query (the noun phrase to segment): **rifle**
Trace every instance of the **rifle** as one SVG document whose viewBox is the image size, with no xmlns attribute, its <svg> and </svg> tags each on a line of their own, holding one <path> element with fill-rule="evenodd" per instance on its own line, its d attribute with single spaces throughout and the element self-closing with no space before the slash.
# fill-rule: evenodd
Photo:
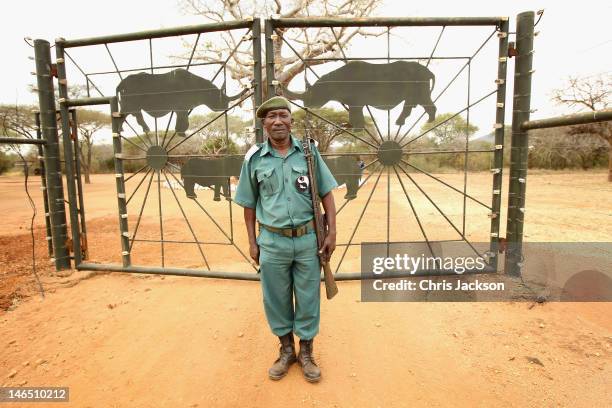
<svg viewBox="0 0 612 408">
<path fill-rule="evenodd" d="M 307 164 L 310 183 L 310 190 L 312 198 L 314 217 L 314 225 L 317 241 L 317 253 L 324 242 L 328 230 L 325 216 L 321 210 L 321 201 L 318 192 L 318 186 L 316 176 L 314 169 L 314 160 L 310 144 L 310 139 L 306 131 L 302 144 Z M 327 299 L 332 299 L 338 293 L 338 289 L 328 262 L 324 253 L 319 253 L 320 263 L 323 269 L 325 286 Z"/>
</svg>

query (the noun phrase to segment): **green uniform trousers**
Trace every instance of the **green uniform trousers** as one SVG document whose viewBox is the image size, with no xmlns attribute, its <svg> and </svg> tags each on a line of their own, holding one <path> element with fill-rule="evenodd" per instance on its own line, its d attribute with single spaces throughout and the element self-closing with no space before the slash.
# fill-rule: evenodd
<svg viewBox="0 0 612 408">
<path fill-rule="evenodd" d="M 316 235 L 310 226 L 308 232 L 300 237 L 292 238 L 261 228 L 257 241 L 260 251 L 259 257 L 264 308 L 268 323 L 273 333 L 278 336 L 282 336 L 292 331 L 301 339 L 309 340 L 315 337 L 319 330 L 320 314 L 320 263 L 317 253 L 317 244 Z"/>
</svg>

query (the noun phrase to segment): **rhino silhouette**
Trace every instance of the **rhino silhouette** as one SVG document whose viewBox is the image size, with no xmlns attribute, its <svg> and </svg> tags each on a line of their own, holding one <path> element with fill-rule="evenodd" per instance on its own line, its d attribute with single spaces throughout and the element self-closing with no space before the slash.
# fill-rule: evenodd
<svg viewBox="0 0 612 408">
<path fill-rule="evenodd" d="M 320 77 L 313 85 L 307 83 L 306 91 L 301 93 L 284 89 L 284 95 L 290 99 L 302 100 L 305 106 L 311 108 L 318 108 L 333 100 L 347 105 L 349 112 L 349 121 L 352 128 L 359 129 L 364 127 L 365 123 L 363 112 L 363 108 L 367 105 L 383 110 L 390 110 L 403 101 L 403 109 L 396 121 L 396 125 L 403 125 L 414 107 L 418 105 L 422 106 L 428 115 L 428 122 L 435 120 L 436 107 L 431 99 L 431 93 L 435 84 L 435 75 L 426 67 L 416 62 L 410 61 L 399 61 L 386 64 L 374 64 L 362 61 L 352 61 L 337 69 Z"/>
<path fill-rule="evenodd" d="M 221 111 L 227 109 L 229 102 L 240 98 L 245 91 L 233 96 L 229 97 L 210 81 L 183 69 L 176 69 L 170 72 L 159 74 L 154 74 L 142 72 L 130 75 L 123 79 L 115 89 L 120 103 L 120 111 L 122 115 L 121 127 L 129 114 L 134 115 L 138 123 L 146 133 L 150 130 L 143 117 L 142 110 L 154 118 L 160 118 L 173 111 L 176 115 L 175 131 L 180 136 L 185 136 L 185 131 L 189 128 L 188 113 L 194 108 L 201 105 L 205 105 L 213 111 Z"/>
</svg>

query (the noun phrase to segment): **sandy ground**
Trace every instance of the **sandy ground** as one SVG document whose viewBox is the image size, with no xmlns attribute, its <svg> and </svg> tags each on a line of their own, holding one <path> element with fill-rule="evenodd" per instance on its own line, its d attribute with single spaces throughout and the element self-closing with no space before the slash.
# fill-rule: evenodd
<svg viewBox="0 0 612 408">
<path fill-rule="evenodd" d="M 315 342 L 315 355 L 324 375 L 320 384 L 307 384 L 296 365 L 281 382 L 268 381 L 266 372 L 277 353 L 277 341 L 269 331 L 262 309 L 260 288 L 256 282 L 65 271 L 56 274 L 46 257 L 42 200 L 37 179 L 31 180 L 31 191 L 37 203 L 36 258 L 46 295 L 42 301 L 31 273 L 31 245 L 28 230 L 30 216 L 21 177 L 1 177 L 3 231 L 0 240 L 1 283 L 0 294 L 0 385 L 70 386 L 71 402 L 61 406 L 92 407 L 320 406 L 325 407 L 486 406 L 532 406 L 611 407 L 612 316 L 610 303 L 361 303 L 359 282 L 339 282 L 340 294 L 330 302 L 323 299 L 321 331 Z M 612 184 L 605 182 L 605 172 L 531 173 L 528 184 L 525 235 L 527 241 L 607 241 L 612 232 Z M 360 192 L 339 214 L 339 243 L 356 242 L 386 239 L 386 214 L 390 207 L 390 240 L 423 240 L 399 182 L 383 173 L 369 204 L 365 206 L 378 174 L 374 174 Z M 234 206 L 230 224 L 228 201 L 214 202 L 210 191 L 198 190 L 198 200 L 220 226 L 216 226 L 203 210 L 177 190 L 176 195 L 192 226 L 211 270 L 254 271 L 225 236 L 233 237 L 238 248 L 246 249 L 240 211 Z M 85 195 L 90 262 L 121 262 L 113 176 L 95 176 Z M 431 240 L 456 239 L 458 234 L 407 178 L 401 177 Z M 413 176 L 460 231 L 462 228 L 462 196 L 426 176 Z M 177 241 L 194 239 L 169 188 L 161 188 L 164 239 Z M 205 262 L 195 244 L 164 244 L 165 266 L 205 268 Z M 153 182 L 136 237 L 158 241 L 160 235 L 157 184 Z M 487 209 L 468 199 L 465 234 L 470 240 L 487 242 L 490 223 Z M 161 265 L 160 243 L 137 242 L 131 254 L 134 265 Z M 469 174 L 467 193 L 486 204 L 491 202 L 491 175 Z M 340 246 L 334 256 L 334 267 L 340 263 L 339 273 L 359 271 L 359 246 L 352 246 L 340 264 L 344 247 Z M 134 231 L 149 179 L 145 180 L 128 208 L 130 231 Z M 439 175 L 462 190 L 463 175 Z M 129 195 L 141 179 L 137 176 L 127 183 Z M 344 190 L 335 193 L 340 207 Z M 387 188 L 393 200 L 387 208 Z M 363 220 L 354 228 L 363 211 Z"/>
</svg>

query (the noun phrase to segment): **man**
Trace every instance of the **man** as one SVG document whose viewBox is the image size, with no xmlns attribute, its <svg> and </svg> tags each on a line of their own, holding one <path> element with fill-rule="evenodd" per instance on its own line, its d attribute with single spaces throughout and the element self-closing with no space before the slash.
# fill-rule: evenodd
<svg viewBox="0 0 612 408">
<path fill-rule="evenodd" d="M 316 236 L 313 226 L 313 212 L 307 166 L 301 141 L 291 135 L 292 121 L 290 103 L 285 98 L 276 96 L 268 100 L 257 109 L 256 114 L 262 121 L 268 140 L 251 148 L 245 156 L 234 201 L 244 208 L 244 216 L 249 242 L 249 254 L 260 267 L 265 315 L 272 332 L 279 337 L 281 344 L 279 357 L 268 371 L 270 379 L 277 380 L 286 375 L 290 366 L 297 360 L 301 365 L 304 377 L 310 382 L 320 381 L 321 373 L 313 357 L 313 340 L 319 330 L 320 312 L 320 263 L 318 258 Z M 316 148 L 311 143 L 318 187 L 328 224 L 328 234 L 319 250 L 328 260 L 335 248 L 336 236 L 335 205 L 332 190 L 338 185 Z M 300 350 L 296 358 L 293 331 L 299 337 Z M 255 236 L 255 219 L 259 222 L 259 236 Z"/>
</svg>

